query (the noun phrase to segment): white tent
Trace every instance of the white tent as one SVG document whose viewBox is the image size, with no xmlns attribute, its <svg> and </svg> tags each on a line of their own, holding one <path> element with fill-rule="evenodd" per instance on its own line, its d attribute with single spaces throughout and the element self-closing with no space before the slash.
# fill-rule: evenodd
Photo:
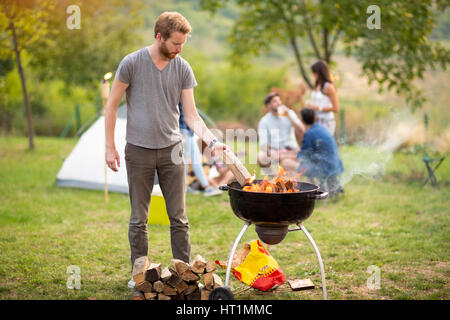
<svg viewBox="0 0 450 320">
<path fill-rule="evenodd" d="M 71 187 L 98 190 L 104 190 L 105 126 L 105 120 L 104 116 L 100 116 L 90 128 L 83 134 L 73 150 L 65 160 L 62 167 L 58 173 L 56 179 L 56 184 L 61 187 Z M 126 105 L 121 105 L 118 110 L 115 131 L 115 144 L 120 157 L 120 165 L 118 172 L 114 172 L 108 168 L 107 173 L 107 177 L 108 191 L 124 193 L 128 193 L 128 185 L 125 159 L 124 154 L 126 142 L 125 138 L 126 134 Z M 163 196 L 159 186 L 156 171 L 155 173 L 155 183 L 152 194 L 158 196 Z M 216 127 L 214 122 L 210 119 L 205 114 L 198 110 L 201 117 L 212 127 Z"/>
<path fill-rule="evenodd" d="M 70 154 L 64 162 L 62 167 L 57 175 L 56 184 L 61 187 L 73 187 L 87 189 L 104 190 L 104 164 L 105 144 L 104 140 L 105 132 L 105 121 L 104 116 L 100 116 L 97 120 L 82 136 Z M 124 156 L 124 151 L 126 143 L 125 137 L 126 129 L 126 106 L 122 105 L 118 110 L 115 132 L 115 139 L 116 147 L 120 157 L 120 165 L 118 173 L 108 169 L 107 174 L 108 191 L 124 193 L 128 193 L 128 188 L 126 166 Z M 153 194 L 160 194 L 159 184 L 154 186 Z M 157 178 L 154 183 L 157 184 Z"/>
</svg>

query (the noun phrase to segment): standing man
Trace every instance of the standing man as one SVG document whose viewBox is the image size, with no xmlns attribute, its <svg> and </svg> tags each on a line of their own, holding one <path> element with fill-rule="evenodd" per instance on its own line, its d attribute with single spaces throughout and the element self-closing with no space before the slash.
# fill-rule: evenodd
<svg viewBox="0 0 450 320">
<path fill-rule="evenodd" d="M 278 93 L 270 93 L 264 100 L 265 105 L 268 110 L 267 114 L 259 121 L 258 128 L 259 150 L 257 157 L 257 161 L 261 168 L 271 168 L 267 170 L 277 171 L 278 167 L 272 169 L 272 165 L 279 163 L 282 167 L 288 171 L 293 172 L 298 168 L 298 161 L 296 157 L 299 150 L 293 130 L 304 133 L 305 128 L 293 110 L 288 108 L 282 104 L 280 97 Z M 272 173 L 265 170 L 268 174 Z"/>
<path fill-rule="evenodd" d="M 138 257 L 148 255 L 148 239 L 147 232 L 148 212 L 154 181 L 155 169 L 158 175 L 159 183 L 165 200 L 170 223 L 171 246 L 173 258 L 189 262 L 190 258 L 190 248 L 189 225 L 185 209 L 185 170 L 183 156 L 182 138 L 179 128 L 179 115 L 178 103 L 181 99 L 186 123 L 207 145 L 212 154 L 220 154 L 227 146 L 219 142 L 203 122 L 196 109 L 193 90 L 197 83 L 189 63 L 179 56 L 191 30 L 189 22 L 178 12 L 163 12 L 156 21 L 154 28 L 155 43 L 129 54 L 120 62 L 106 107 L 106 162 L 109 168 L 116 172 L 120 162 L 119 155 L 115 147 L 114 132 L 118 106 L 125 91 L 127 102 L 127 124 L 125 156 L 127 170 L 131 211 L 128 234 L 131 252 L 131 268 Z M 134 287 L 134 282 L 130 280 L 128 287 Z"/>
</svg>

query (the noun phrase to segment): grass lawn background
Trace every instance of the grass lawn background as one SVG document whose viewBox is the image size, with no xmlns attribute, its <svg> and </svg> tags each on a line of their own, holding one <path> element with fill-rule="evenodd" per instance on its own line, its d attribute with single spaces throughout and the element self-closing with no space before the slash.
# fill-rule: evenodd
<svg viewBox="0 0 450 320">
<path fill-rule="evenodd" d="M 440 191 L 429 186 L 421 188 L 424 169 L 420 154 L 397 153 L 391 156 L 375 153 L 373 149 L 354 146 L 343 146 L 340 150 L 347 173 L 361 173 L 358 168 L 374 162 L 386 164 L 384 170 L 355 175 L 345 187 L 345 196 L 336 202 L 328 201 L 318 203 L 313 214 L 304 224 L 315 240 L 321 252 L 325 267 L 329 299 L 449 299 L 450 259 L 450 226 L 449 222 L 450 192 L 450 159 L 446 159 L 436 174 L 441 186 Z M 35 151 L 28 152 L 26 139 L 17 137 L 0 137 L 0 299 L 86 299 L 91 296 L 100 299 L 130 299 L 130 290 L 125 286 L 130 277 L 128 234 L 129 200 L 127 195 L 111 193 L 109 205 L 105 206 L 103 192 L 55 187 L 54 180 L 65 158 L 76 144 L 77 140 L 37 137 Z M 225 260 L 243 223 L 232 214 L 227 193 L 209 199 L 199 195 L 187 195 L 187 209 L 191 230 L 191 258 L 198 254 L 209 260 Z M 251 289 L 237 294 L 235 299 L 321 299 L 320 274 L 314 251 L 303 233 L 291 232 L 281 244 L 270 247 L 269 251 L 280 264 L 288 279 L 311 278 L 317 289 L 292 293 L 286 283 L 274 292 L 264 293 Z M 171 256 L 168 226 L 149 225 L 149 259 L 169 266 Z M 81 290 L 71 290 L 66 288 L 67 266 L 78 265 L 81 271 Z M 370 276 L 366 269 L 373 264 L 381 269 L 381 289 L 371 291 L 365 283 Z M 246 233 L 240 244 L 257 238 L 253 225 Z M 247 287 L 232 277 L 231 286 L 237 293 Z M 223 280 L 226 270 L 217 270 Z"/>
</svg>

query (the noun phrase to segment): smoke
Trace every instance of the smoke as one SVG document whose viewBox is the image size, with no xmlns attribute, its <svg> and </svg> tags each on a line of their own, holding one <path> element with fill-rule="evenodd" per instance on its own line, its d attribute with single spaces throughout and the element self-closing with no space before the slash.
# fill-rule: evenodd
<svg viewBox="0 0 450 320">
<path fill-rule="evenodd" d="M 382 151 L 379 147 L 369 146 L 362 144 L 350 147 L 341 155 L 344 166 L 344 171 L 339 179 L 342 186 L 350 182 L 354 176 L 358 175 L 368 179 L 374 179 L 381 178 L 385 171 L 386 166 L 392 157 L 392 151 Z"/>
<path fill-rule="evenodd" d="M 374 124 L 368 129 L 371 133 L 362 141 L 356 145 L 345 147 L 341 153 L 342 160 L 344 164 L 344 171 L 340 178 L 341 184 L 344 185 L 350 182 L 354 176 L 358 175 L 368 179 L 375 179 L 380 178 L 384 175 L 387 165 L 392 158 L 394 152 L 399 150 L 404 147 L 410 147 L 419 144 L 423 144 L 426 138 L 425 129 L 419 114 L 413 114 L 408 110 L 400 110 L 402 111 L 393 112 L 390 117 L 385 118 Z"/>
</svg>

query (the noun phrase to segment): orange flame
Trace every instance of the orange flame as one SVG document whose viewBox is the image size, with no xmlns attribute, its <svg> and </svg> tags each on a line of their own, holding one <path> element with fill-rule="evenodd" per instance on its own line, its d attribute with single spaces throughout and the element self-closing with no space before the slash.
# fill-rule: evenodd
<svg viewBox="0 0 450 320">
<path fill-rule="evenodd" d="M 256 192 L 273 193 L 286 193 L 299 192 L 300 190 L 296 185 L 298 180 L 299 182 L 303 172 L 297 173 L 292 179 L 289 174 L 289 173 L 285 171 L 283 167 L 279 166 L 277 174 L 270 181 L 267 174 L 261 182 L 254 182 L 255 178 L 255 174 L 251 177 L 247 183 L 243 188 L 244 191 Z"/>
</svg>

